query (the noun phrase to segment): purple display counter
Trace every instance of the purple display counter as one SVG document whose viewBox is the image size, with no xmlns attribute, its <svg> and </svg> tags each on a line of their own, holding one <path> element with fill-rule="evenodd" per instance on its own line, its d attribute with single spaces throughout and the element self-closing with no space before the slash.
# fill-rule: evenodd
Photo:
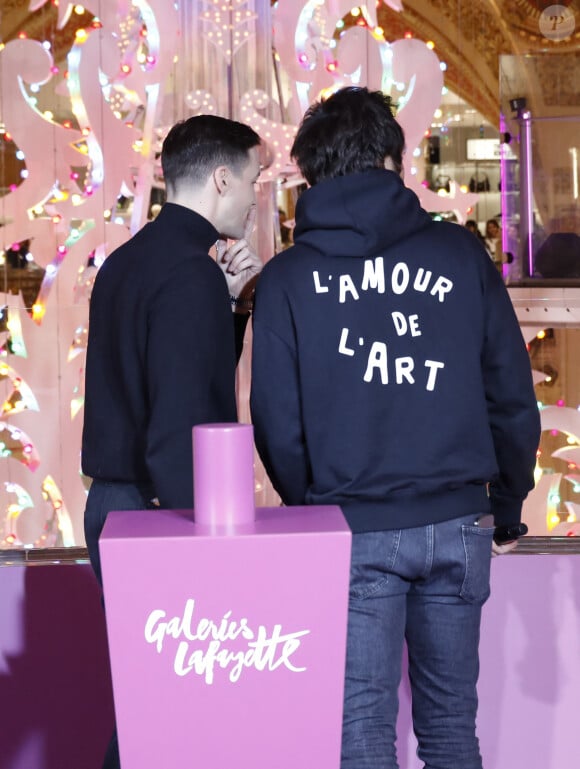
<svg viewBox="0 0 580 769">
<path fill-rule="evenodd" d="M 250 510 L 241 498 L 242 522 L 236 522 L 235 501 L 224 494 L 239 466 L 240 451 L 233 452 L 231 462 L 223 451 L 210 462 L 211 447 L 204 453 L 209 470 L 222 476 L 213 478 L 221 502 L 214 508 L 206 485 L 196 473 L 196 512 L 199 499 L 203 522 L 195 521 L 191 511 L 148 510 L 110 513 L 100 543 L 109 644 L 122 769 L 181 769 L 187 755 L 187 765 L 215 769 L 246 767 L 253 769 L 295 769 L 299 767 L 335 769 L 339 766 L 346 636 L 351 533 L 338 507 L 277 508 Z M 242 483 L 239 489 L 253 496 L 253 484 Z"/>
<path fill-rule="evenodd" d="M 99 601 L 98 586 L 88 565 L 0 566 L 0 769 L 101 769 L 102 759 L 112 728 L 112 701 L 103 613 Z M 578 764 L 577 726 L 578 694 L 580 690 L 580 554 L 505 556 L 492 561 L 492 596 L 484 608 L 481 648 L 480 705 L 479 726 L 485 769 L 575 769 Z M 404 682 L 400 690 L 401 700 L 398 749 L 400 769 L 417 769 L 422 765 L 415 756 L 416 745 L 411 728 L 408 683 Z M 193 718 L 187 724 L 191 730 L 196 728 Z M 168 703 L 168 719 L 175 709 Z"/>
</svg>

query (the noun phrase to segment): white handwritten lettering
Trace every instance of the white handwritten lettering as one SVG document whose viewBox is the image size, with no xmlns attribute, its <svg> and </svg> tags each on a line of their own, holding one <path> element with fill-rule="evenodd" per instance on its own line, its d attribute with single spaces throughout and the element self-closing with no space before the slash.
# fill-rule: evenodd
<svg viewBox="0 0 580 769">
<path fill-rule="evenodd" d="M 453 287 L 453 282 L 450 280 L 442 276 L 439 276 L 436 281 L 430 292 L 431 296 L 439 295 L 439 300 L 441 303 L 444 302 L 444 295 L 450 292 Z"/>
<path fill-rule="evenodd" d="M 330 287 L 321 285 L 318 271 L 314 271 L 313 274 L 315 289 L 316 293 L 327 293 Z"/>
<path fill-rule="evenodd" d="M 392 272 L 391 279 L 392 292 L 399 295 L 404 293 L 407 289 L 410 277 L 408 266 L 402 262 L 398 262 L 395 266 Z"/>
<path fill-rule="evenodd" d="M 415 360 L 409 356 L 402 356 L 394 358 L 393 362 L 389 364 L 388 348 L 385 342 L 375 341 L 371 346 L 368 356 L 366 369 L 363 378 L 365 382 L 372 382 L 376 372 L 378 374 L 381 384 L 385 385 L 389 384 L 389 366 L 394 366 L 394 381 L 398 386 L 404 383 L 415 384 L 413 373 L 415 369 Z M 434 390 L 436 382 L 438 370 L 444 368 L 444 363 L 430 360 L 426 360 L 424 365 L 428 370 L 426 389 L 430 391 Z"/>
<path fill-rule="evenodd" d="M 340 275 L 339 282 L 340 291 L 339 296 L 339 302 L 343 304 L 346 300 L 346 295 L 349 291 L 355 300 L 359 300 L 359 295 L 356 289 L 353 281 L 350 275 L 344 274 L 345 275 Z"/>
<path fill-rule="evenodd" d="M 416 275 L 413 285 L 414 290 L 421 292 L 425 292 L 428 286 L 432 276 L 432 272 L 424 270 L 423 268 L 419 268 Z"/>
<path fill-rule="evenodd" d="M 430 360 L 426 360 L 425 365 L 429 370 L 429 374 L 426 389 L 430 391 L 433 391 L 435 387 L 435 383 L 438 369 L 444 368 L 444 363 Z"/>
<path fill-rule="evenodd" d="M 401 384 L 404 379 L 412 385 L 415 381 L 411 373 L 414 368 L 414 360 L 410 357 L 401 357 L 396 359 L 395 360 L 395 378 L 397 384 Z"/>
<path fill-rule="evenodd" d="M 297 666 L 291 659 L 301 645 L 301 638 L 311 632 L 307 629 L 283 634 L 281 624 L 275 624 L 270 635 L 264 625 L 259 625 L 254 633 L 245 617 L 237 621 L 232 620 L 232 611 L 227 611 L 218 623 L 205 618 L 200 618 L 194 630 L 193 618 L 195 599 L 187 599 L 182 617 L 174 617 L 165 622 L 166 612 L 155 608 L 147 618 L 144 631 L 145 640 L 154 645 L 160 655 L 164 650 L 164 643 L 168 637 L 179 641 L 173 663 L 173 669 L 176 675 L 183 677 L 191 673 L 203 678 L 206 684 L 211 685 L 214 681 L 217 670 L 227 670 L 230 682 L 234 683 L 238 681 L 244 669 L 253 668 L 259 671 L 273 671 L 282 667 L 294 673 L 302 672 L 307 668 Z M 246 648 L 230 649 L 222 646 L 226 642 L 244 639 Z M 194 648 L 195 642 L 210 641 L 204 648 Z"/>
<path fill-rule="evenodd" d="M 343 328 L 342 331 L 340 340 L 339 345 L 339 352 L 344 355 L 353 356 L 355 353 L 354 349 L 346 347 L 346 343 L 348 338 L 349 332 L 348 328 Z"/>
<path fill-rule="evenodd" d="M 420 336 L 421 332 L 419 328 L 418 318 L 417 314 L 412 315 L 407 318 L 405 318 L 404 314 L 394 310 L 392 314 L 393 323 L 398 336 L 404 336 L 409 330 L 412 336 Z"/>
<path fill-rule="evenodd" d="M 387 353 L 387 344 L 380 342 L 373 342 L 368 358 L 367 367 L 364 376 L 364 382 L 372 382 L 374 369 L 378 368 L 382 384 L 388 384 Z"/>
<path fill-rule="evenodd" d="M 366 291 L 369 287 L 377 290 L 379 294 L 385 293 L 384 257 L 377 257 L 374 261 L 365 259 L 363 279 L 361 287 L 362 290 Z"/>
<path fill-rule="evenodd" d="M 314 289 L 317 294 L 333 291 L 333 295 L 342 306 L 349 301 L 360 302 L 362 292 L 374 291 L 378 294 L 384 294 L 388 288 L 394 297 L 400 297 L 412 291 L 424 295 L 422 307 L 432 296 L 437 303 L 444 303 L 453 290 L 454 282 L 447 276 L 434 274 L 432 270 L 402 261 L 385 263 L 385 257 L 379 256 L 370 259 L 365 258 L 361 277 L 359 265 L 355 274 L 345 273 L 336 274 L 337 279 L 332 285 L 333 275 L 329 273 L 323 285 L 318 271 L 313 271 Z M 363 379 L 368 384 L 378 379 L 382 385 L 392 384 L 406 386 L 423 382 L 427 391 L 433 391 L 439 383 L 439 371 L 446 367 L 444 362 L 404 355 L 395 356 L 388 347 L 389 339 L 372 341 L 357 328 L 356 318 L 365 318 L 364 300 L 362 310 L 353 308 L 353 314 L 349 315 L 349 326 L 341 329 L 337 353 L 352 358 L 363 355 L 367 359 Z M 424 333 L 435 333 L 433 324 L 428 323 L 426 332 L 418 313 L 409 314 L 391 307 L 389 311 L 394 333 L 399 337 L 421 338 Z M 171 626 L 167 631 L 175 634 L 179 629 Z M 423 380 L 421 364 L 427 371 Z"/>
<path fill-rule="evenodd" d="M 410 287 L 418 293 L 426 293 L 431 285 L 429 295 L 437 297 L 440 302 L 444 301 L 447 295 L 452 291 L 453 281 L 444 276 L 434 277 L 432 271 L 421 267 L 416 268 L 413 277 L 409 266 L 404 262 L 397 262 L 392 269 L 390 275 L 390 286 L 393 294 L 401 295 L 408 291 Z M 384 257 L 377 257 L 373 260 L 368 259 L 364 261 L 363 275 L 360 281 L 360 290 L 365 291 L 372 289 L 380 294 L 384 294 L 386 289 L 386 278 Z M 349 295 L 355 301 L 359 299 L 356 280 L 352 275 L 345 273 L 339 276 L 338 285 L 339 303 L 345 303 Z M 313 271 L 314 288 L 317 294 L 329 292 L 332 275 L 328 275 L 327 284 L 323 285 L 318 271 Z"/>
</svg>

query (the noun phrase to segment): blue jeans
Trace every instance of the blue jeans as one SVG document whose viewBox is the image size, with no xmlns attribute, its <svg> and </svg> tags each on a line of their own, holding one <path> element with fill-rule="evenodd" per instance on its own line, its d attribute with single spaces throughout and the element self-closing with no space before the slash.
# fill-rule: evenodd
<svg viewBox="0 0 580 769">
<path fill-rule="evenodd" d="M 349 607 L 341 769 L 398 769 L 395 744 L 399 688 L 404 640 L 408 646 L 413 725 L 418 742 L 418 755 L 427 769 L 483 769 L 475 725 L 478 700 L 476 686 L 479 670 L 478 655 L 481 609 L 490 592 L 490 566 L 493 529 L 474 526 L 478 513 L 461 518 L 416 528 L 353 534 Z"/>
<path fill-rule="evenodd" d="M 92 481 L 85 508 L 84 521 L 85 537 L 91 563 L 99 584 L 102 585 L 101 563 L 98 542 L 108 514 L 112 510 L 142 510 L 154 507 L 151 501 L 154 495 L 153 489 L 147 485 L 138 485 L 130 483 L 101 481 L 96 479 Z M 120 762 L 116 728 L 108 745 L 103 764 L 103 769 L 120 769 Z"/>
</svg>

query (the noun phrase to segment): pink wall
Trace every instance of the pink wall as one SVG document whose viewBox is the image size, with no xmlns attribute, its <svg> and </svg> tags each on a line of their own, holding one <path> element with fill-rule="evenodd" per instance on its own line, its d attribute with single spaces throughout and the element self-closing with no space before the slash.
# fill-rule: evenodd
<svg viewBox="0 0 580 769">
<path fill-rule="evenodd" d="M 109 735 L 112 718 L 111 688 L 107 671 L 105 635 L 97 589 L 88 566 L 0 567 L 0 769 L 100 769 L 100 759 Z M 575 555 L 520 555 L 493 560 L 493 594 L 485 609 L 481 649 L 482 654 L 480 732 L 486 769 L 564 769 L 578 765 L 577 715 L 580 687 L 580 557 Z M 400 749 L 401 769 L 417 769 L 409 721 L 408 687 L 401 686 Z"/>
<path fill-rule="evenodd" d="M 568 769 L 579 765 L 577 717 L 580 687 L 580 555 L 515 555 L 493 559 L 492 565 L 492 595 L 484 609 L 480 654 L 481 664 L 479 687 L 479 732 L 485 769 Z M 414 755 L 415 743 L 409 725 L 409 688 L 403 685 L 401 722 L 400 769 L 418 769 L 421 765 Z"/>
</svg>

